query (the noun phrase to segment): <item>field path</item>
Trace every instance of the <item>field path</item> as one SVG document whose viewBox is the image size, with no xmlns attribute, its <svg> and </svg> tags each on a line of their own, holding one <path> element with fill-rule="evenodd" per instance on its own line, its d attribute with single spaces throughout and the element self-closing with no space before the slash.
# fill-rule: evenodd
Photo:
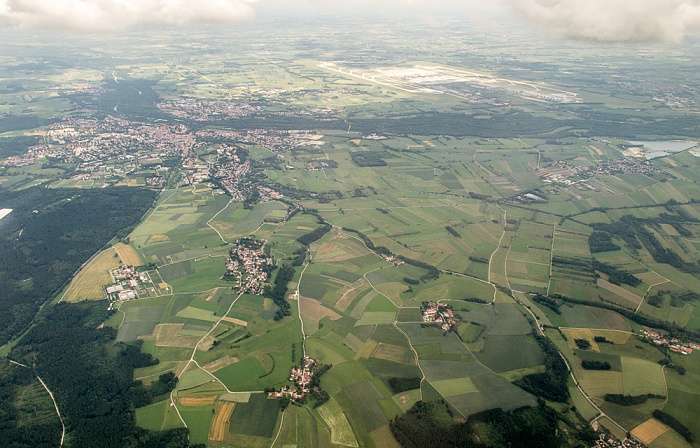
<svg viewBox="0 0 700 448">
<path fill-rule="evenodd" d="M 502 242 L 506 235 L 507 231 L 506 232 L 507 222 L 507 211 L 497 205 L 497 207 L 503 211 L 503 221 L 504 219 L 503 227 L 503 231 L 498 243 L 497 247 L 492 253 L 489 259 L 489 263 L 488 280 L 489 283 L 493 284 L 491 280 L 492 274 L 491 276 L 492 266 L 492 260 L 496 253 L 501 247 Z M 495 302 L 497 291 L 494 292 L 494 297 L 493 301 Z"/>
<path fill-rule="evenodd" d="M 219 214 L 220 214 L 229 207 L 230 204 L 234 202 L 232 198 L 226 205 L 209 220 L 206 223 L 208 227 L 209 227 L 216 232 L 219 237 L 224 243 L 229 244 L 229 243 L 221 234 L 216 228 L 211 225 L 211 222 L 217 218 Z"/>
<path fill-rule="evenodd" d="M 419 356 L 417 352 L 413 346 L 410 339 L 402 329 L 398 325 L 398 320 L 393 323 L 394 328 L 396 329 L 405 337 L 408 342 L 409 346 L 413 352 L 416 360 L 416 364 L 420 370 L 422 375 L 421 383 L 426 380 L 426 376 L 421 366 Z M 421 399 L 422 401 L 423 399 L 422 386 L 420 389 Z"/>
<path fill-rule="evenodd" d="M 298 313 L 301 326 L 302 340 L 302 348 L 303 356 L 306 357 L 306 345 L 305 345 L 307 337 L 305 333 L 303 319 L 301 309 L 301 303 L 300 288 L 303 276 L 310 263 L 306 261 L 303 269 L 300 276 L 295 293 L 296 298 L 298 306 Z M 311 258 L 311 254 L 309 254 L 309 258 Z"/>
<path fill-rule="evenodd" d="M 48 394 L 52 401 L 56 412 L 61 423 L 62 429 L 62 433 L 60 442 L 59 446 L 63 446 L 65 437 L 65 433 L 66 431 L 64 422 L 53 394 L 38 374 L 36 377 Z M 7 360 L 11 363 L 21 367 L 29 369 L 29 366 L 16 362 L 12 360 Z"/>
</svg>

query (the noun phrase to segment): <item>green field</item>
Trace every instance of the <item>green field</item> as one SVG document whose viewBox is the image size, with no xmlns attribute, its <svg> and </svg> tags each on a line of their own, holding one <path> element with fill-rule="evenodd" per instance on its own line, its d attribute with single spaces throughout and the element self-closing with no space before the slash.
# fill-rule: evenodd
<svg viewBox="0 0 700 448">
<path fill-rule="evenodd" d="M 269 400 L 264 394 L 252 394 L 248 403 L 237 403 L 231 418 L 230 432 L 233 434 L 241 434 L 269 438 L 273 438 L 279 412 L 279 400 Z"/>
</svg>

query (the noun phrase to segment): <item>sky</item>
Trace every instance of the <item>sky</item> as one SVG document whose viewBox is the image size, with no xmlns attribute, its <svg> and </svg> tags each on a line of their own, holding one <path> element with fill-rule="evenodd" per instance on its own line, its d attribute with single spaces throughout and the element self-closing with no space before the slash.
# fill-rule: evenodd
<svg viewBox="0 0 700 448">
<path fill-rule="evenodd" d="M 518 20 L 545 36 L 557 40 L 579 40 L 609 43 L 643 42 L 679 43 L 689 33 L 700 30 L 700 0 L 0 0 L 0 14 L 10 25 L 25 29 L 38 29 L 70 31 L 115 31 L 152 23 L 180 25 L 184 24 L 239 23 L 287 14 L 291 17 L 306 16 L 332 19 L 333 15 L 340 17 L 352 16 L 387 17 L 399 13 L 404 18 L 423 21 L 428 17 L 440 16 L 460 20 L 483 14 Z"/>
</svg>

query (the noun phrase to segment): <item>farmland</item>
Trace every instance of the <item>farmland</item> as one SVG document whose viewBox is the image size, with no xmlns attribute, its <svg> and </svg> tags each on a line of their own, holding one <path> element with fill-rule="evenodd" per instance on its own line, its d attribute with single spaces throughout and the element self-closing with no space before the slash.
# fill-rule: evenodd
<svg viewBox="0 0 700 448">
<path fill-rule="evenodd" d="M 61 298 L 62 301 L 71 302 L 75 302 L 83 300 L 104 300 L 105 294 L 103 287 L 112 283 L 113 279 L 110 275 L 110 270 L 119 266 L 121 263 L 118 253 L 111 249 L 106 249 L 88 262 L 88 263 L 73 280 L 64 294 Z"/>
<path fill-rule="evenodd" d="M 479 441 L 507 444 L 488 419 L 499 407 L 505 420 L 528 414 L 537 429 L 550 428 L 534 414 L 542 412 L 564 443 L 588 435 L 581 429 L 593 422 L 615 434 L 633 433 L 652 447 L 678 446 L 680 433 L 653 417 L 654 410 L 668 413 L 700 438 L 700 354 L 681 355 L 644 339 L 641 330 L 659 330 L 684 344 L 697 339 L 700 324 L 700 161 L 695 74 L 697 35 L 671 49 L 644 46 L 585 47 L 562 42 L 550 47 L 538 36 L 511 25 L 431 20 L 401 28 L 345 20 L 319 26 L 305 29 L 293 19 L 271 26 L 267 19 L 225 32 L 196 30 L 184 40 L 171 30 L 159 30 L 157 62 L 144 56 L 142 48 L 154 48 L 153 34 L 143 31 L 65 46 L 9 37 L 0 77 L 0 197 L 14 210 L 0 222 L 5 253 L 23 255 L 34 268 L 0 272 L 2 290 L 20 294 L 46 282 L 43 298 L 1 309 L 2 316 L 37 315 L 13 329 L 0 353 L 9 354 L 26 329 L 52 320 L 44 301 L 76 302 L 105 300 L 105 286 L 117 283 L 135 293 L 100 303 L 106 319 L 84 325 L 115 337 L 114 350 L 141 350 L 143 363 L 134 362 L 133 380 L 160 392 L 141 401 L 127 397 L 123 409 L 135 409 L 135 425 L 153 432 L 187 428 L 190 442 L 210 447 L 397 447 L 399 436 L 391 422 L 438 402 L 445 435 L 459 422 L 467 422 Z M 84 266 L 43 263 L 37 253 L 72 253 L 71 241 L 98 235 L 75 224 L 54 241 L 24 247 L 46 228 L 43 213 L 80 203 L 82 197 L 115 189 L 144 192 L 145 205 L 82 258 L 100 249 Z M 309 356 L 323 373 L 303 399 L 272 399 L 267 393 L 291 386 L 290 371 Z M 424 301 L 448 307 L 457 322 L 451 330 L 422 317 Z M 233 268 L 232 250 L 257 246 L 269 264 L 257 265 L 248 258 Z M 123 217 L 121 199 L 105 200 L 110 210 L 90 209 L 90 216 Z M 13 406 L 27 409 L 41 391 L 31 384 Z M 23 191 L 56 199 L 22 209 Z M 115 279 L 109 271 L 120 266 L 135 266 L 134 278 Z M 171 393 L 157 389 L 162 374 L 179 378 Z M 610 401 L 610 395 L 649 398 L 629 406 Z M 43 401 L 39 421 L 51 421 Z M 258 288 L 242 287 L 255 276 Z"/>
</svg>

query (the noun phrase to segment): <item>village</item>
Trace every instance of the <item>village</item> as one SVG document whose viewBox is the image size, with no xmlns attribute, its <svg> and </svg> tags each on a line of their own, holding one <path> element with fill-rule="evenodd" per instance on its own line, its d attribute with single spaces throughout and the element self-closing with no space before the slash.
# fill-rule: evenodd
<svg viewBox="0 0 700 448">
<path fill-rule="evenodd" d="M 276 264 L 271 256 L 265 255 L 264 246 L 264 242 L 245 238 L 235 242 L 234 246 L 230 251 L 226 263 L 226 267 L 227 271 L 224 275 L 224 279 L 235 280 L 237 289 L 242 293 L 255 294 L 263 294 L 270 273 Z"/>
<path fill-rule="evenodd" d="M 700 344 L 693 342 L 685 344 L 680 342 L 678 339 L 674 338 L 669 339 L 668 337 L 658 332 L 649 330 L 641 330 L 641 333 L 649 340 L 653 343 L 659 346 L 667 346 L 672 352 L 687 356 L 692 354 L 694 350 L 700 350 Z"/>
<path fill-rule="evenodd" d="M 635 438 L 631 437 L 625 439 L 621 441 L 613 436 L 609 434 L 601 434 L 595 445 L 591 448 L 611 448 L 615 447 L 636 448 L 644 448 L 647 446 Z"/>
<path fill-rule="evenodd" d="M 450 306 L 436 302 L 423 302 L 421 309 L 423 322 L 430 323 L 441 323 L 441 328 L 445 331 L 449 331 L 459 322 L 459 318 L 455 316 Z"/>
<path fill-rule="evenodd" d="M 303 359 L 301 367 L 293 367 L 290 376 L 289 380 L 293 382 L 297 387 L 283 386 L 279 392 L 275 391 L 268 394 L 269 397 L 274 398 L 289 398 L 296 401 L 302 400 L 311 390 L 311 384 L 314 374 L 311 368 L 316 364 L 314 360 L 307 356 Z"/>
</svg>

